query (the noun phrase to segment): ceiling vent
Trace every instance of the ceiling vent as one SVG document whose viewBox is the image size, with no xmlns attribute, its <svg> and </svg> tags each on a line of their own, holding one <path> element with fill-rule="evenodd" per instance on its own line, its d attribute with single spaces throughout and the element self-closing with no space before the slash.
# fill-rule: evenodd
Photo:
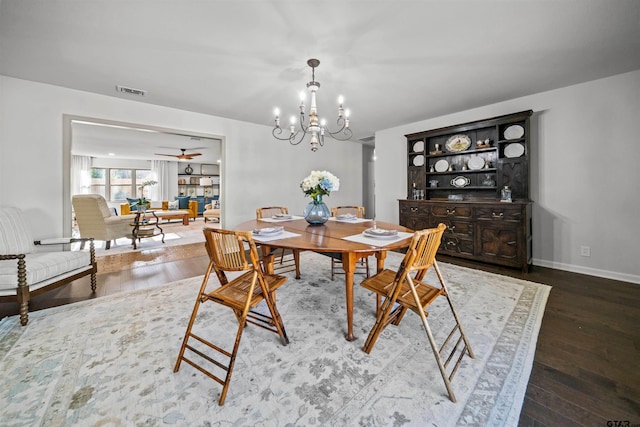
<svg viewBox="0 0 640 427">
<path fill-rule="evenodd" d="M 138 96 L 143 96 L 147 95 L 145 90 L 136 89 L 118 85 L 117 84 L 116 89 L 119 93 L 120 92 Z"/>
</svg>

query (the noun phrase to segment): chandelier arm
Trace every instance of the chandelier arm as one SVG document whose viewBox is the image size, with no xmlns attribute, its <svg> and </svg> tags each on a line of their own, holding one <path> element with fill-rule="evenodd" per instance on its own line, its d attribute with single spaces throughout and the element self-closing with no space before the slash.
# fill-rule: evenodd
<svg viewBox="0 0 640 427">
<path fill-rule="evenodd" d="M 305 134 L 303 132 L 302 136 L 299 141 L 295 142 L 295 138 L 297 137 L 300 132 L 298 131 L 292 134 L 291 133 L 289 137 L 282 137 L 278 136 L 283 133 L 283 129 L 279 127 L 275 127 L 274 129 L 273 127 L 272 133 L 273 137 L 279 140 L 286 141 L 293 145 L 297 145 L 301 143 L 304 138 Z"/>
<path fill-rule="evenodd" d="M 341 141 L 349 140 L 352 136 L 352 132 L 350 128 L 346 127 L 346 121 L 344 117 L 339 117 L 336 121 L 337 124 L 342 126 L 338 130 L 332 131 L 325 127 L 325 132 L 328 133 L 331 138 Z M 342 137 L 338 136 L 341 134 L 345 136 Z"/>
<path fill-rule="evenodd" d="M 336 132 L 331 133 L 333 132 L 326 131 L 329 135 L 332 138 L 339 141 L 345 141 L 350 140 L 353 134 L 350 128 L 345 128 L 347 129 L 342 129 Z M 345 137 L 340 137 L 339 134 L 343 134 L 344 136 Z"/>
</svg>

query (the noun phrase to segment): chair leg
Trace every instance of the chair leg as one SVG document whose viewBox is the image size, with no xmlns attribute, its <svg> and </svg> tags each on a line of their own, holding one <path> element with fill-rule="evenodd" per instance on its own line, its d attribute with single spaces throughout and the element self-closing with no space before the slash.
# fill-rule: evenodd
<svg viewBox="0 0 640 427">
<path fill-rule="evenodd" d="M 282 344 L 286 346 L 289 344 L 289 340 L 287 336 L 283 321 L 277 308 L 275 302 L 275 292 L 264 294 L 264 298 L 271 315 L 272 319 L 273 325 L 276 328 L 277 332 L 281 339 Z"/>
<path fill-rule="evenodd" d="M 368 354 L 370 353 L 381 332 L 382 332 L 387 324 L 395 302 L 389 298 L 385 298 L 382 305 L 381 309 L 377 311 L 376 321 L 367 338 L 363 347 L 363 351 Z"/>
<path fill-rule="evenodd" d="M 427 335 L 433 353 L 435 358 L 450 399 L 454 404 L 456 401 L 455 394 L 454 394 L 449 377 L 446 372 L 445 367 L 440 357 L 440 353 L 438 349 L 431 331 L 427 321 L 426 316 L 422 310 L 420 310 L 420 316 Z"/>
<path fill-rule="evenodd" d="M 244 319 L 239 325 L 237 334 L 233 349 L 230 358 L 228 367 L 220 397 L 218 402 L 219 406 L 223 405 L 226 398 L 227 393 L 230 383 L 231 377 L 240 343 L 243 331 L 244 331 Z M 244 313 L 244 317 L 246 317 L 246 313 Z"/>
<path fill-rule="evenodd" d="M 185 349 L 186 349 L 188 340 L 191 335 L 191 331 L 202 300 L 202 296 L 206 287 L 209 277 L 213 268 L 213 264 L 210 262 L 202 283 L 186 330 L 183 340 L 176 363 L 174 367 L 174 373 L 178 371 L 184 356 Z"/>
</svg>

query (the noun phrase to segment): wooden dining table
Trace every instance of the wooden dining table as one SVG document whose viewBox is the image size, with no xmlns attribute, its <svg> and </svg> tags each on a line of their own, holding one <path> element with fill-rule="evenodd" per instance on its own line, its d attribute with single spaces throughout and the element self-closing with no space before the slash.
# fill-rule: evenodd
<svg viewBox="0 0 640 427">
<path fill-rule="evenodd" d="M 273 273 L 273 249 L 279 248 L 322 253 L 341 254 L 342 264 L 345 274 L 345 282 L 347 325 L 346 340 L 351 341 L 355 340 L 353 333 L 353 297 L 354 275 L 357 262 L 360 258 L 374 255 L 377 260 L 377 272 L 383 271 L 387 251 L 408 247 L 414 231 L 396 224 L 370 220 L 359 222 L 351 222 L 331 220 L 322 225 L 310 225 L 303 219 L 295 219 L 274 222 L 261 220 L 249 220 L 238 225 L 233 229 L 241 231 L 250 231 L 267 227 L 282 226 L 286 232 L 298 234 L 294 237 L 287 233 L 282 238 L 261 240 L 259 235 L 254 235 L 254 240 L 260 245 L 264 259 L 265 267 L 268 273 Z M 397 230 L 401 239 L 390 240 L 380 239 L 366 243 L 345 240 L 345 238 L 362 235 L 362 232 L 375 226 L 379 229 L 390 230 Z"/>
</svg>

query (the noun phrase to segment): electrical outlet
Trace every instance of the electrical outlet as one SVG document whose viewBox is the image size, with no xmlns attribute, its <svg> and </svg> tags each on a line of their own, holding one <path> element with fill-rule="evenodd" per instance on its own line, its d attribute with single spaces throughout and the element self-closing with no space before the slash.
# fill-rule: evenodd
<svg viewBox="0 0 640 427">
<path fill-rule="evenodd" d="M 590 247 L 588 246 L 581 246 L 580 249 L 580 255 L 586 257 L 590 257 Z"/>
</svg>

